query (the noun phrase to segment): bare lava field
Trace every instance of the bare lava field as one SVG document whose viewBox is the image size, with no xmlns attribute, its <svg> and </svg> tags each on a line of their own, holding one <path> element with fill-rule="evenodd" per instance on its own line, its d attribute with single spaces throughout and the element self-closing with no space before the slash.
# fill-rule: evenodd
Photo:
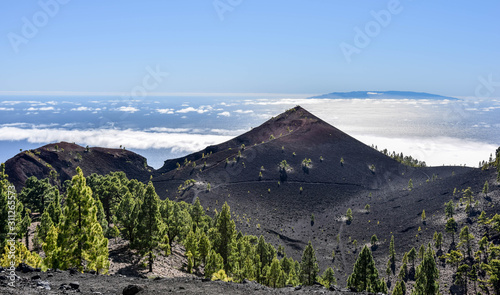
<svg viewBox="0 0 500 295">
<path fill-rule="evenodd" d="M 388 259 L 390 237 L 394 235 L 398 270 L 403 253 L 431 242 L 435 230 L 444 234 L 444 251 L 448 250 L 452 239 L 444 230 L 444 203 L 452 199 L 457 202 L 462 194 L 453 194 L 454 189 L 461 190 L 471 186 L 474 195 L 488 215 L 498 212 L 500 193 L 495 171 L 457 166 L 427 167 L 414 168 L 403 165 L 335 128 L 300 107 L 296 107 L 229 141 L 179 159 L 168 160 L 162 168 L 155 170 L 147 166 L 144 158 L 128 151 L 101 149 L 102 155 L 88 155 L 84 149 L 73 144 L 58 143 L 66 152 L 54 152 L 54 144 L 43 147 L 38 155 L 22 153 L 5 163 L 11 182 L 19 184 L 29 176 L 46 177 L 52 168 L 68 180 L 77 166 L 81 166 L 85 174 L 123 171 L 130 177 L 146 181 L 151 174 L 158 196 L 191 203 L 197 196 L 208 211 L 219 209 L 225 201 L 229 204 L 238 229 L 245 233 L 264 237 L 275 246 L 283 245 L 288 256 L 299 259 L 306 244 L 312 241 L 322 271 L 330 265 L 334 268 L 338 285 L 343 287 L 362 246 L 370 243 L 370 237 L 375 233 L 380 241 L 373 253 L 380 276 L 385 276 L 385 266 Z M 92 282 L 102 281 L 102 285 L 112 285 L 119 294 L 128 281 L 148 286 L 148 292 L 167 292 L 167 285 L 177 288 L 174 292 L 217 294 L 222 293 L 239 294 L 277 292 L 248 284 L 231 284 L 216 282 L 204 282 L 195 278 L 166 278 L 155 281 L 134 277 L 104 276 L 78 275 L 78 280 Z M 441 291 L 448 294 L 451 280 L 451 267 L 440 263 Z M 462 207 L 455 217 L 460 228 L 468 223 L 472 234 L 478 235 L 478 227 L 467 218 Z M 194 179 L 196 184 L 180 192 L 177 188 L 189 179 Z M 280 172 L 279 165 L 285 159 L 289 165 L 286 176 Z M 349 207 L 353 212 L 353 221 L 348 225 L 344 216 Z M 481 192 L 486 179 L 490 184 L 490 193 L 485 197 Z M 309 168 L 302 165 L 303 159 L 312 159 Z M 425 224 L 420 217 L 424 209 L 427 217 Z M 408 190 L 408 182 L 412 178 L 414 189 Z M 45 172 L 45 163 L 49 163 L 52 167 Z M 8 294 L 5 288 L 0 287 L 0 293 Z M 364 209 L 366 204 L 370 205 L 369 212 Z M 332 251 L 336 251 L 336 258 L 332 259 Z"/>
</svg>

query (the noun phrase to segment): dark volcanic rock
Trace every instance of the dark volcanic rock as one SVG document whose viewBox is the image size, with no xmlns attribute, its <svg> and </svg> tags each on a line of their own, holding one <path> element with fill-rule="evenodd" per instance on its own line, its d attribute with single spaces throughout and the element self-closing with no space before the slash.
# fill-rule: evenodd
<svg viewBox="0 0 500 295">
<path fill-rule="evenodd" d="M 144 288 L 140 286 L 136 285 L 128 285 L 128 286 L 124 288 L 122 294 L 125 295 L 134 295 L 144 290 Z"/>
<path fill-rule="evenodd" d="M 75 290 L 79 289 L 80 287 L 80 283 L 78 282 L 71 282 L 69 285 L 69 287 Z"/>
<path fill-rule="evenodd" d="M 35 270 L 34 268 L 24 263 L 20 263 L 16 269 L 16 271 L 25 273 L 34 272 Z"/>
</svg>

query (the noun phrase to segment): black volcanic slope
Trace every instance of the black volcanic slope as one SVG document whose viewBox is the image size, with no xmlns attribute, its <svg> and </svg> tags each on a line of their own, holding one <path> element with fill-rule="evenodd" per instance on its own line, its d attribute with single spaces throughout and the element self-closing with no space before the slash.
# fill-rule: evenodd
<svg viewBox="0 0 500 295">
<path fill-rule="evenodd" d="M 321 230 L 322 242 L 333 243 L 336 233 L 326 233 L 318 221 L 322 219 L 328 220 L 334 224 L 346 210 L 341 206 L 358 195 L 367 195 L 383 188 L 404 187 L 409 180 L 401 174 L 414 174 L 414 169 L 406 167 L 328 124 L 299 106 L 271 119 L 246 133 L 220 145 L 208 147 L 203 151 L 178 159 L 166 161 L 164 167 L 157 171 L 157 176 L 152 179 L 160 197 L 192 202 L 197 195 L 205 207 L 218 208 L 226 201 L 230 205 L 239 228 L 245 232 L 257 235 L 263 234 L 274 243 L 286 246 L 289 254 L 297 258 L 308 240 L 312 240 Z M 279 165 L 285 159 L 290 166 L 285 180 L 281 175 Z M 188 179 L 196 179 L 196 184 L 184 190 L 178 188 Z M 303 159 L 311 159 L 310 167 L 305 170 L 302 164 Z M 312 213 L 316 220 L 314 226 L 310 225 Z M 422 173 L 417 173 L 422 178 L 426 176 Z M 206 188 L 210 183 L 210 191 Z"/>
<path fill-rule="evenodd" d="M 432 235 L 436 230 L 444 232 L 443 204 L 451 199 L 458 200 L 459 195 L 453 196 L 454 187 L 459 190 L 472 186 L 475 193 L 479 192 L 486 179 L 494 178 L 493 174 L 470 168 L 460 167 L 442 167 L 414 168 L 405 166 L 362 143 L 323 121 L 300 107 L 296 107 L 229 141 L 182 158 L 166 161 L 164 167 L 155 172 L 153 182 L 160 197 L 191 202 L 198 196 L 202 205 L 212 211 L 221 207 L 225 201 L 230 205 L 238 229 L 248 234 L 261 235 L 276 246 L 282 244 L 288 255 L 299 259 L 304 247 L 310 239 L 313 243 L 322 270 L 329 266 L 334 266 L 339 283 L 343 286 L 362 245 L 369 244 L 371 235 L 376 234 L 381 242 L 374 253 L 378 268 L 382 272 L 387 261 L 389 240 L 393 234 L 396 239 L 398 262 L 404 252 L 432 240 Z M 280 173 L 279 163 L 285 159 L 290 166 L 285 180 Z M 351 224 L 346 224 L 344 216 L 348 208 L 352 208 L 354 219 Z M 429 222 L 423 225 L 420 216 L 422 210 L 426 210 Z M 303 159 L 312 159 L 309 169 L 302 168 Z M 197 184 L 190 186 L 183 186 L 184 181 L 194 179 Z M 412 178 L 414 189 L 408 191 L 408 182 Z M 364 210 L 365 204 L 371 204 L 370 213 Z M 332 261 L 331 252 L 336 251 L 336 260 Z"/>
<path fill-rule="evenodd" d="M 75 175 L 76 168 L 80 166 L 86 176 L 93 173 L 104 174 L 115 171 L 124 171 L 129 178 L 134 178 L 140 180 L 145 180 L 149 179 L 149 175 L 152 168 L 147 166 L 147 162 L 145 158 L 132 152 L 121 149 L 110 149 L 94 147 L 88 149 L 72 143 L 63 142 L 55 144 L 49 144 L 34 150 L 25 151 L 18 154 L 6 162 L 6 172 L 9 176 L 9 180 L 20 191 L 29 177 L 34 176 L 40 179 L 48 177 L 53 170 L 58 173 L 61 183 Z"/>
</svg>

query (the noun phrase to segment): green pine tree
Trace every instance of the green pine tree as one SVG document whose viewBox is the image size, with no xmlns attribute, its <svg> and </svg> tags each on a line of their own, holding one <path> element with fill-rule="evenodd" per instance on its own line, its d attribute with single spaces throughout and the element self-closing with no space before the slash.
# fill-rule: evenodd
<svg viewBox="0 0 500 295">
<path fill-rule="evenodd" d="M 50 268 L 56 269 L 61 267 L 61 260 L 59 257 L 59 253 L 60 249 L 57 244 L 58 238 L 58 230 L 53 224 L 47 233 L 45 240 L 42 245 L 42 248 L 45 254 L 45 257 L 43 261 L 42 270 L 46 270 Z"/>
<path fill-rule="evenodd" d="M 308 244 L 304 250 L 301 261 L 300 268 L 300 275 L 301 283 L 305 285 L 310 285 L 314 284 L 317 275 L 319 271 L 317 260 L 314 249 L 310 240 Z"/>
<path fill-rule="evenodd" d="M 454 213 L 454 205 L 452 200 L 448 201 L 450 202 L 445 203 L 445 214 L 447 218 L 452 218 Z"/>
<path fill-rule="evenodd" d="M 108 240 L 104 237 L 102 229 L 97 219 L 97 207 L 92 196 L 92 191 L 86 184 L 86 180 L 79 166 L 76 170 L 77 174 L 73 178 L 70 186 L 68 190 L 68 194 L 63 212 L 63 217 L 59 226 L 59 232 L 57 236 L 57 261 L 59 261 L 59 267 L 66 269 L 72 267 L 77 267 L 80 271 L 87 270 L 93 270 L 106 272 L 109 266 L 108 255 Z"/>
<path fill-rule="evenodd" d="M 198 247 L 199 241 L 197 235 L 192 231 L 190 231 L 184 241 L 184 245 L 186 253 L 190 251 L 192 258 L 194 267 L 197 267 L 199 259 L 199 252 Z"/>
<path fill-rule="evenodd" d="M 418 267 L 416 273 L 416 280 L 412 291 L 412 295 L 430 295 L 439 294 L 439 273 L 433 256 L 433 252 L 429 244 L 423 258 L 421 263 Z"/>
<path fill-rule="evenodd" d="M 482 192 L 486 195 L 488 194 L 489 190 L 489 184 L 487 180 L 486 181 L 483 187 L 483 191 Z"/>
<path fill-rule="evenodd" d="M 61 219 L 62 214 L 61 201 L 61 197 L 58 190 L 54 190 L 50 193 L 53 193 L 52 201 L 50 203 L 47 208 L 47 211 L 53 223 L 57 226 L 59 223 Z"/>
<path fill-rule="evenodd" d="M 286 284 L 294 286 L 297 286 L 299 283 L 299 279 L 296 271 L 294 267 L 293 266 L 290 270 Z"/>
<path fill-rule="evenodd" d="M 354 265 L 353 272 L 348 278 L 347 283 L 348 288 L 354 288 L 358 292 L 364 291 L 375 292 L 383 292 L 383 280 L 379 279 L 378 270 L 376 269 L 374 260 L 371 252 L 369 248 L 365 245 L 359 255 L 357 260 Z"/>
<path fill-rule="evenodd" d="M 199 248 L 198 246 L 199 254 L 200 258 L 203 263 L 206 263 L 206 257 L 207 257 L 209 252 L 211 249 L 211 245 L 210 241 L 207 236 L 203 231 L 200 235 L 199 242 Z"/>
<path fill-rule="evenodd" d="M 394 236 L 391 236 L 391 238 L 389 248 L 389 255 L 391 263 L 391 267 L 394 274 L 395 268 L 396 259 L 395 254 L 396 256 L 394 241 Z"/>
<path fill-rule="evenodd" d="M 446 223 L 445 228 L 446 232 L 451 234 L 452 236 L 452 243 L 454 243 L 454 235 L 457 230 L 458 225 L 454 219 L 455 218 L 449 218 Z"/>
<path fill-rule="evenodd" d="M 406 287 L 405 282 L 401 280 L 402 281 L 397 282 L 396 284 L 393 292 L 392 295 L 405 295 L 406 293 Z"/>
<path fill-rule="evenodd" d="M 321 277 L 320 276 L 320 281 L 323 285 L 324 287 L 328 288 L 332 285 L 336 284 L 336 279 L 334 275 L 334 270 L 330 267 L 328 267 L 323 273 Z"/>
<path fill-rule="evenodd" d="M 231 217 L 230 207 L 226 202 L 223 206 L 221 211 L 217 218 L 217 222 L 215 227 L 217 231 L 217 239 L 214 244 L 214 248 L 216 252 L 220 254 L 223 259 L 224 263 L 224 271 L 229 272 L 229 258 L 231 254 L 232 244 L 236 235 L 235 224 Z"/>
<path fill-rule="evenodd" d="M 464 246 L 464 247 L 467 252 L 469 259 L 471 256 L 471 243 L 474 239 L 474 236 L 469 232 L 469 228 L 468 226 L 464 226 L 460 232 L 459 237 L 460 239 L 459 246 Z"/>
<path fill-rule="evenodd" d="M 142 220 L 137 225 L 136 235 L 133 247 L 139 250 L 140 255 L 149 257 L 148 258 L 149 273 L 153 271 L 154 255 L 154 250 L 161 246 L 163 225 L 159 209 L 160 205 L 160 200 L 154 189 L 152 182 L 149 182 L 144 196 L 144 200 L 140 207 L 139 214 Z"/>
<path fill-rule="evenodd" d="M 224 262 L 222 257 L 217 253 L 213 250 L 210 250 L 210 251 L 207 257 L 205 267 L 205 278 L 206 278 L 210 279 L 214 273 L 218 272 L 219 270 L 223 269 L 224 265 Z"/>
<path fill-rule="evenodd" d="M 284 282 L 282 278 L 283 276 L 283 271 L 280 264 L 279 260 L 276 258 L 274 258 L 267 272 L 266 276 L 268 281 L 268 285 L 271 287 L 275 288 L 279 288 L 284 286 Z"/>
<path fill-rule="evenodd" d="M 135 231 L 137 226 L 138 221 L 137 219 L 141 205 L 140 200 L 136 200 L 130 192 L 127 192 L 122 199 L 118 207 L 116 214 L 118 226 L 125 239 L 129 240 L 132 245 L 134 244 Z"/>
<path fill-rule="evenodd" d="M 35 235 L 35 237 L 40 245 L 44 242 L 46 238 L 48 233 L 54 224 L 49 214 L 47 208 L 42 215 L 40 223 L 37 227 Z"/>
</svg>

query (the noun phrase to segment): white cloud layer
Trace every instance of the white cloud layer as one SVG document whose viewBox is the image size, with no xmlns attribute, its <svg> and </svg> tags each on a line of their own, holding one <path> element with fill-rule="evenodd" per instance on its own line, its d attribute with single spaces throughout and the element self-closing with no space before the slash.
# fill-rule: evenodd
<svg viewBox="0 0 500 295">
<path fill-rule="evenodd" d="M 122 145 L 128 148 L 139 149 L 172 149 L 172 152 L 183 153 L 189 153 L 201 150 L 208 146 L 224 142 L 232 138 L 231 136 L 207 134 L 179 133 L 161 132 L 151 132 L 131 130 L 103 129 L 77 130 L 72 130 L 45 128 L 39 128 L 27 129 L 15 127 L 0 127 L 0 140 L 7 141 L 16 141 L 25 140 L 31 143 L 38 143 L 42 144 L 62 141 L 71 142 L 75 142 L 82 145 L 116 148 Z"/>
<path fill-rule="evenodd" d="M 494 153 L 498 146 L 491 144 L 482 142 L 450 137 L 414 138 L 392 138 L 369 135 L 352 135 L 357 139 L 370 146 L 373 144 L 377 146 L 380 151 L 386 148 L 391 152 L 394 151 L 400 153 L 401 151 L 405 155 L 409 155 L 421 161 L 425 161 L 428 166 L 455 165 L 461 165 L 465 164 L 472 167 L 477 167 L 480 161 L 484 160 L 488 160 L 490 153 Z"/>
</svg>

